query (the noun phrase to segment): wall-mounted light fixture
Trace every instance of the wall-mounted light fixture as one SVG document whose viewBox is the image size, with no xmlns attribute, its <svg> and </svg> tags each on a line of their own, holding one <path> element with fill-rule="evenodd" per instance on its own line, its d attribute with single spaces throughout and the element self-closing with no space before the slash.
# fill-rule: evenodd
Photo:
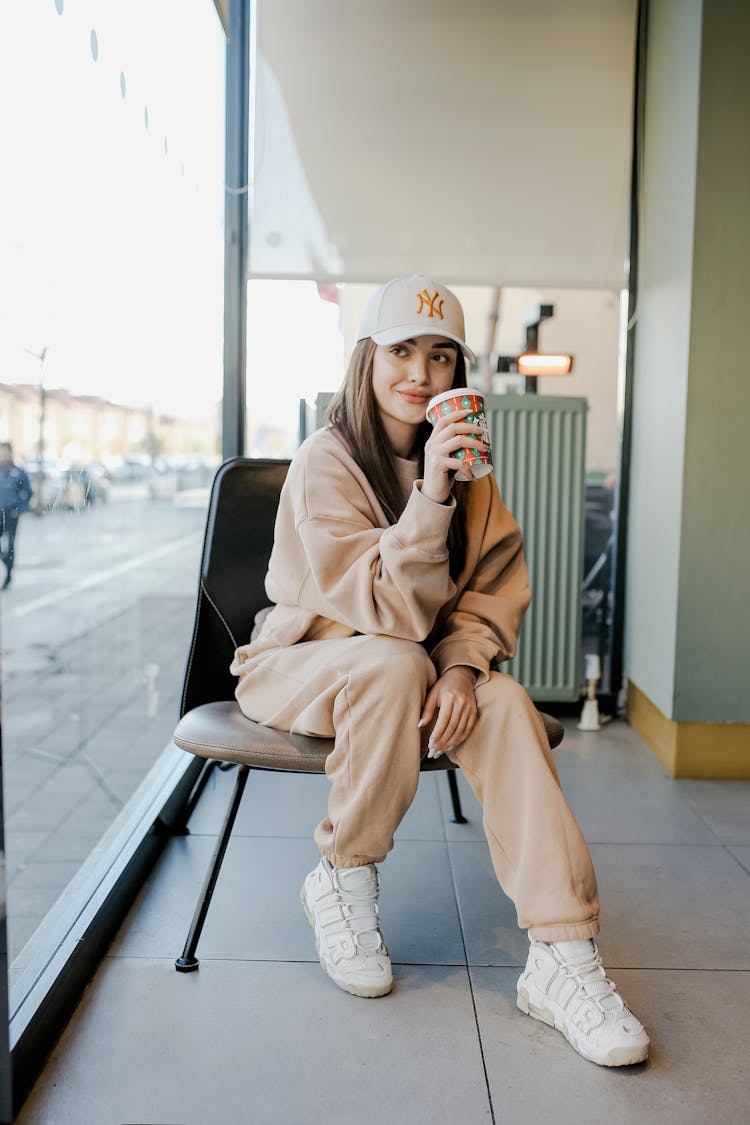
<svg viewBox="0 0 750 1125">
<path fill-rule="evenodd" d="M 560 354 L 529 352 L 525 352 L 517 357 L 517 373 L 527 376 L 556 375 L 566 375 L 572 372 L 573 357 L 568 354 Z"/>
<path fill-rule="evenodd" d="M 497 357 L 497 373 L 517 373 L 525 377 L 525 393 L 537 393 L 537 377 L 544 375 L 566 375 L 571 373 L 573 364 L 573 355 L 558 353 L 543 353 L 538 350 L 539 340 L 539 327 L 542 322 L 552 318 L 554 314 L 554 304 L 538 304 L 527 310 L 523 320 L 525 332 L 525 350 L 517 356 L 502 355 Z"/>
</svg>

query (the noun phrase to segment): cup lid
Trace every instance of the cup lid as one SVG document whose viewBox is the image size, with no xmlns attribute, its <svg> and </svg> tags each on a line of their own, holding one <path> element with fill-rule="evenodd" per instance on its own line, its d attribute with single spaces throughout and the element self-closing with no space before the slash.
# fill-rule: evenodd
<svg viewBox="0 0 750 1125">
<path fill-rule="evenodd" d="M 436 406 L 444 401 L 455 398 L 460 398 L 464 396 L 473 396 L 480 399 L 484 402 L 485 398 L 484 394 L 475 388 L 463 387 L 461 388 L 452 388 L 435 396 L 428 402 L 426 410 L 427 415 Z"/>
</svg>

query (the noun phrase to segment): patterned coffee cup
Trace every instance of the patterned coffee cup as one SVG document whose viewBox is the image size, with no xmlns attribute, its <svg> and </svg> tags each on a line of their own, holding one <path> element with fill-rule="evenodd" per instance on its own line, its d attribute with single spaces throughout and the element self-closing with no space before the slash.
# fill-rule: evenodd
<svg viewBox="0 0 750 1125">
<path fill-rule="evenodd" d="M 486 429 L 485 397 L 479 392 L 470 388 L 454 388 L 432 398 L 427 405 L 426 417 L 434 426 L 441 416 L 455 411 L 464 410 L 469 411 L 464 420 L 468 424 L 474 423 Z M 481 437 L 488 445 L 486 451 L 467 446 L 456 451 L 453 456 L 464 464 L 464 471 L 457 472 L 455 479 L 462 481 L 471 481 L 487 475 L 493 468 L 491 450 L 487 433 L 478 431 L 477 436 Z"/>
</svg>

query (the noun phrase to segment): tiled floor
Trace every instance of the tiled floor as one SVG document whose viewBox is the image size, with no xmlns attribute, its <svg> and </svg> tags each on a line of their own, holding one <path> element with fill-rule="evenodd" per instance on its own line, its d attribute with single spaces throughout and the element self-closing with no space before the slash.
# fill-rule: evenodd
<svg viewBox="0 0 750 1125">
<path fill-rule="evenodd" d="M 393 994 L 375 1002 L 340 993 L 321 972 L 298 897 L 299 884 L 318 855 L 309 833 L 325 805 L 325 778 L 252 774 L 201 944 L 201 971 L 184 977 L 173 971 L 233 775 L 215 772 L 191 823 L 191 836 L 174 839 L 118 936 L 18 1120 L 21 1125 L 245 1125 L 390 1125 L 520 1123 L 746 1125 L 750 1083 L 750 782 L 673 782 L 623 722 L 583 735 L 570 721 L 557 760 L 566 793 L 592 847 L 603 903 L 601 950 L 609 971 L 653 1037 L 650 1063 L 612 1072 L 579 1059 L 559 1034 L 519 1013 L 515 1005 L 515 984 L 527 942 L 493 876 L 474 800 L 460 778 L 468 826 L 451 825 L 445 776 L 423 775 L 416 801 L 399 830 L 396 849 L 383 866 L 382 916 L 397 979 Z"/>
</svg>

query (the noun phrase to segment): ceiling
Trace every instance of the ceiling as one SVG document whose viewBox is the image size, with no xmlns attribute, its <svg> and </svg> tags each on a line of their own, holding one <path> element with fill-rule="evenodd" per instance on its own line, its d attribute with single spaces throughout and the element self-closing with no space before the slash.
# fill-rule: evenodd
<svg viewBox="0 0 750 1125">
<path fill-rule="evenodd" d="M 251 154 L 250 276 L 371 282 L 413 272 L 450 277 L 454 283 L 619 289 L 627 283 L 627 247 L 631 157 L 636 0 L 409 0 L 378 0 L 376 4 L 336 0 L 257 0 Z"/>
<path fill-rule="evenodd" d="M 229 35 L 229 14 L 230 0 L 213 0 L 226 34 Z"/>
</svg>

